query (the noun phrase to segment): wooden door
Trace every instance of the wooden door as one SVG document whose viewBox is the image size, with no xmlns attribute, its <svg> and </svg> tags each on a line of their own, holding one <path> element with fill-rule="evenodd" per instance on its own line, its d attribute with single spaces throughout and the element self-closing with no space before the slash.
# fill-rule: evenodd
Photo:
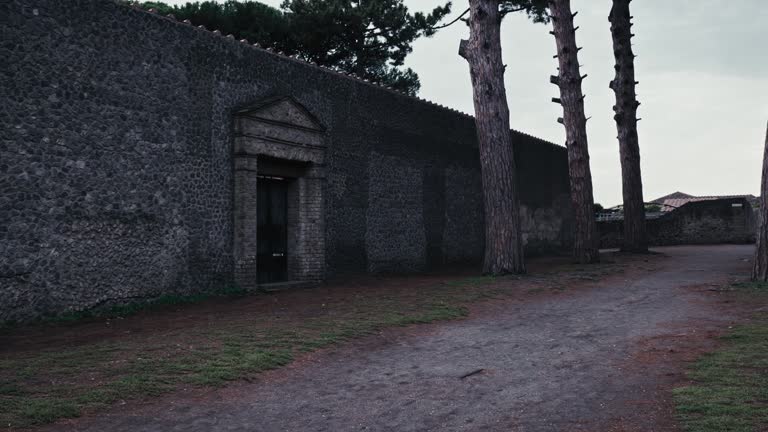
<svg viewBox="0 0 768 432">
<path fill-rule="evenodd" d="M 258 216 L 257 237 L 257 263 L 258 283 L 262 284 L 286 281 L 287 277 L 287 220 L 287 180 L 275 177 L 259 177 L 257 183 L 257 212 Z"/>
</svg>

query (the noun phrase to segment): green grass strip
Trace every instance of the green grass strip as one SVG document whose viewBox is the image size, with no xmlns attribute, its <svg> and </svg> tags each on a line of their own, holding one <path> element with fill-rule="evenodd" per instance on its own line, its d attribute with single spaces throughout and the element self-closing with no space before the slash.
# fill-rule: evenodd
<svg viewBox="0 0 768 432">
<path fill-rule="evenodd" d="M 724 344 L 721 348 L 700 358 L 692 367 L 688 375 L 694 384 L 674 390 L 677 416 L 685 431 L 696 432 L 755 432 L 768 430 L 768 314 L 762 314 L 748 324 L 737 326 L 723 338 Z M 757 290 L 765 293 L 765 285 L 748 283 L 736 285 L 736 289 L 755 295 Z"/>
</svg>

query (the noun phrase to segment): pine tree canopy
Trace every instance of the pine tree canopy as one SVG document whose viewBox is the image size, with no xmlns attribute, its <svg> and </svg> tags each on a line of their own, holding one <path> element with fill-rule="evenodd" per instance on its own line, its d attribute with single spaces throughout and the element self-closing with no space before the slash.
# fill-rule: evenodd
<svg viewBox="0 0 768 432">
<path fill-rule="evenodd" d="M 549 0 L 502 0 L 500 3 L 500 9 L 502 17 L 509 13 L 521 11 L 526 12 L 529 18 L 538 23 L 547 23 L 549 20 L 548 6 Z"/>
<path fill-rule="evenodd" d="M 222 3 L 210 1 L 187 3 L 180 6 L 172 6 L 159 2 L 144 2 L 140 4 L 145 9 L 154 8 L 161 14 L 172 14 L 179 20 L 189 19 L 194 25 L 202 25 L 211 30 L 217 29 L 224 33 L 309 61 L 343 71 L 414 96 L 420 88 L 419 76 L 411 69 L 403 66 L 406 56 L 412 52 L 412 43 L 421 36 L 431 36 L 442 19 L 450 12 L 451 3 L 436 7 L 429 14 L 409 12 L 402 0 L 284 0 L 280 10 L 258 2 L 228 0 Z"/>
</svg>

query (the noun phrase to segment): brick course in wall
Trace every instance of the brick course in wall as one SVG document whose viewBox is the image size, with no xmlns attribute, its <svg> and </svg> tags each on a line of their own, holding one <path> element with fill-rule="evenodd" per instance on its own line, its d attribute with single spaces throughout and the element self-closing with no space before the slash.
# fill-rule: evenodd
<svg viewBox="0 0 768 432">
<path fill-rule="evenodd" d="M 0 3 L 0 204 L 0 321 L 21 319 L 174 293 L 185 294 L 252 282 L 254 276 L 253 247 L 254 188 L 264 155 L 306 165 L 295 183 L 294 246 L 298 252 L 288 263 L 298 279 L 320 279 L 346 272 L 379 271 L 417 271 L 446 263 L 480 261 L 483 246 L 482 201 L 474 123 L 472 117 L 187 25 L 107 0 L 13 0 Z M 567 158 L 563 148 L 515 131 L 514 138 L 529 254 L 558 250 L 569 247 L 571 219 L 568 204 Z M 282 120 L 270 124 L 288 134 L 283 142 L 267 139 L 274 130 L 261 125 L 251 132 L 237 128 L 244 115 L 279 99 L 294 104 L 266 114 Z M 310 119 L 323 131 L 313 130 Z"/>
</svg>

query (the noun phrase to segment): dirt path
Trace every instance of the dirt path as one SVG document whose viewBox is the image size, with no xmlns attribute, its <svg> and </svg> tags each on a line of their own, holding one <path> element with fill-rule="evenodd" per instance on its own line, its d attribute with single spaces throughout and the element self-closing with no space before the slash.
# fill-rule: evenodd
<svg viewBox="0 0 768 432">
<path fill-rule="evenodd" d="M 741 276 L 747 273 L 753 246 L 671 247 L 660 250 L 669 255 L 659 271 L 554 298 L 544 298 L 524 304 L 498 301 L 484 306 L 468 319 L 426 326 L 426 331 L 401 330 L 367 338 L 305 359 L 281 370 L 264 374 L 258 381 L 188 398 L 167 398 L 128 410 L 116 407 L 111 414 L 53 426 L 52 430 L 103 431 L 474 431 L 659 431 L 674 430 L 669 405 L 663 399 L 663 390 L 679 373 L 679 368 L 664 353 L 701 348 L 706 338 L 691 346 L 697 335 L 707 336 L 729 324 L 736 314 L 706 289 L 691 289 Z"/>
</svg>

